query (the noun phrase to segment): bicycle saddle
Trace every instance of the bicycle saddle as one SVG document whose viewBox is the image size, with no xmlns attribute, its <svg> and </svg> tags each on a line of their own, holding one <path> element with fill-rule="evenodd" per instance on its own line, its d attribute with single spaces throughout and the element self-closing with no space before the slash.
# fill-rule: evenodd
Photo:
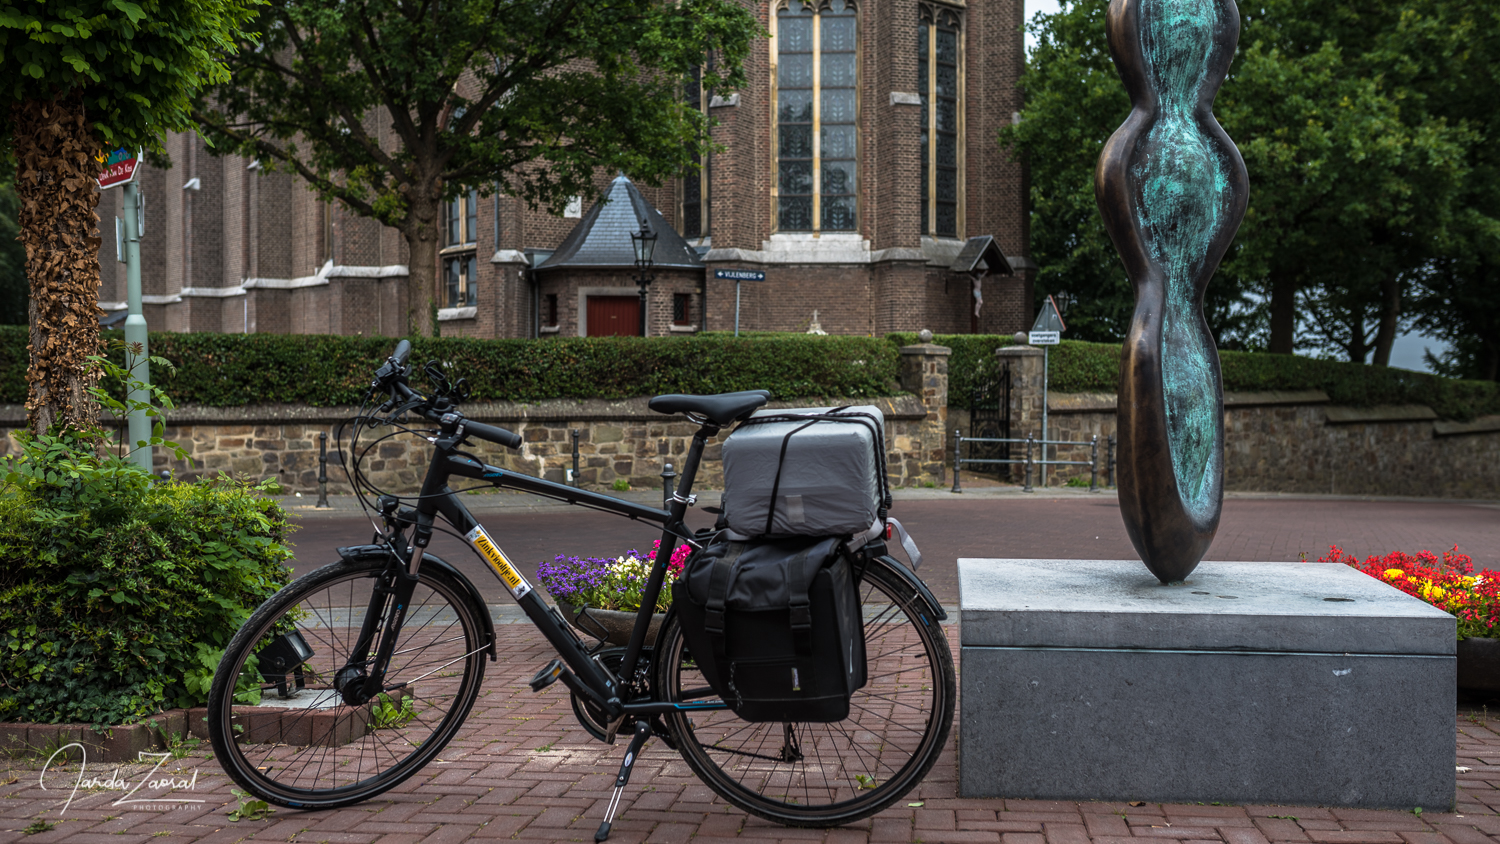
<svg viewBox="0 0 1500 844">
<path fill-rule="evenodd" d="M 651 410 L 667 414 L 690 413 L 701 415 L 714 424 L 721 427 L 744 418 L 771 398 L 768 390 L 750 390 L 738 392 L 712 395 L 693 395 L 673 394 L 658 396 L 651 399 L 648 406 Z"/>
</svg>

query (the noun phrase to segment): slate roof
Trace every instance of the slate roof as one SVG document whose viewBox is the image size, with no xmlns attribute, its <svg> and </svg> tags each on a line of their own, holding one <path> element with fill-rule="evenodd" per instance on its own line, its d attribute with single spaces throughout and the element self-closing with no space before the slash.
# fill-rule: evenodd
<svg viewBox="0 0 1500 844">
<path fill-rule="evenodd" d="M 701 269 L 703 264 L 697 253 L 645 199 L 627 177 L 620 175 L 613 182 L 604 199 L 587 212 L 550 257 L 538 266 L 537 270 L 584 267 L 599 268 L 634 268 L 635 258 L 631 234 L 639 232 L 641 221 L 646 220 L 649 229 L 658 235 L 653 258 L 653 269 L 674 268 Z"/>
<path fill-rule="evenodd" d="M 984 235 L 969 238 L 950 266 L 951 270 L 958 273 L 971 273 L 979 269 L 981 264 L 989 271 L 999 275 L 1012 275 L 1014 271 L 1010 262 L 999 249 L 992 236 Z"/>
</svg>

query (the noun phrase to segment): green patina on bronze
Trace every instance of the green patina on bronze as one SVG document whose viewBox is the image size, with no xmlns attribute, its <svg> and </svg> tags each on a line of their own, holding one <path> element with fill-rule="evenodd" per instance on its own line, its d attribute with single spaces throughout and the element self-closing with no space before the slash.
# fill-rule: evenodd
<svg viewBox="0 0 1500 844">
<path fill-rule="evenodd" d="M 1126 530 L 1146 566 L 1164 583 L 1184 581 L 1207 553 L 1221 516 L 1223 485 L 1222 386 L 1214 340 L 1202 315 L 1203 296 L 1242 219 L 1248 194 L 1248 178 L 1237 149 L 1211 114 L 1212 101 L 1227 73 L 1240 29 L 1235 0 L 1111 0 L 1107 20 L 1111 54 L 1132 101 L 1132 113 L 1104 145 L 1096 172 L 1096 193 L 1102 218 L 1130 278 L 1137 302 L 1121 354 L 1118 469 L 1119 502 Z"/>
<path fill-rule="evenodd" d="M 1198 0 L 1147 0 L 1141 7 L 1141 46 L 1149 78 L 1159 97 L 1159 110 L 1142 146 L 1148 151 L 1131 170 L 1138 186 L 1137 217 L 1147 249 L 1166 275 L 1166 296 L 1161 339 L 1163 389 L 1172 464 L 1183 505 L 1198 516 L 1219 504 L 1210 493 L 1210 477 L 1221 469 L 1222 449 L 1217 439 L 1218 390 L 1214 343 L 1201 316 L 1202 294 L 1213 268 L 1205 268 L 1205 257 L 1224 224 L 1230 187 L 1228 163 L 1195 119 L 1194 110 L 1207 77 L 1220 11 L 1215 3 Z"/>
</svg>

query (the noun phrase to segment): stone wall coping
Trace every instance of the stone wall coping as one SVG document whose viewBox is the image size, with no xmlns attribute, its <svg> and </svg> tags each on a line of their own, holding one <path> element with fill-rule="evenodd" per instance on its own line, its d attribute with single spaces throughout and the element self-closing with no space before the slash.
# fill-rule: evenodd
<svg viewBox="0 0 1500 844">
<path fill-rule="evenodd" d="M 1500 415 L 1491 415 L 1477 418 L 1469 422 L 1443 421 L 1435 421 L 1433 432 L 1435 436 L 1450 436 L 1481 433 L 1500 432 Z"/>
<path fill-rule="evenodd" d="M 1246 407 L 1309 404 L 1325 404 L 1331 401 L 1324 391 L 1318 390 L 1300 391 L 1228 392 L 1224 394 L 1225 407 Z M 1117 394 L 1101 392 L 1088 392 L 1072 393 L 1050 392 L 1048 396 L 1048 411 L 1054 413 L 1114 412 L 1117 406 Z"/>
<path fill-rule="evenodd" d="M 996 348 L 995 353 L 999 357 L 1010 356 L 1042 356 L 1044 353 L 1042 348 L 1028 345 L 1012 345 Z"/>
<path fill-rule="evenodd" d="M 528 404 L 509 402 L 472 402 L 462 407 L 466 415 L 477 420 L 504 422 L 571 422 L 612 421 L 667 422 L 682 421 L 682 417 L 657 413 L 648 408 L 648 397 L 614 401 L 595 399 L 557 399 Z M 353 406 L 312 407 L 304 405 L 261 404 L 231 407 L 184 405 L 166 413 L 167 425 L 202 424 L 291 424 L 334 423 L 350 419 L 358 410 Z M 794 401 L 772 401 L 768 408 L 819 407 L 854 405 L 875 405 L 887 419 L 925 420 L 928 412 L 918 397 L 909 393 L 895 396 L 874 398 L 807 398 Z M 0 427 L 25 427 L 27 418 L 24 405 L 0 403 Z"/>
<path fill-rule="evenodd" d="M 1327 420 L 1328 424 L 1345 424 L 1373 422 L 1434 421 L 1438 418 L 1436 412 L 1424 405 L 1384 405 L 1363 408 L 1355 407 L 1333 406 L 1326 408 Z"/>
<path fill-rule="evenodd" d="M 951 348 L 929 343 L 904 346 L 900 348 L 900 353 L 904 355 L 921 355 L 944 356 L 951 355 L 952 351 Z"/>
</svg>

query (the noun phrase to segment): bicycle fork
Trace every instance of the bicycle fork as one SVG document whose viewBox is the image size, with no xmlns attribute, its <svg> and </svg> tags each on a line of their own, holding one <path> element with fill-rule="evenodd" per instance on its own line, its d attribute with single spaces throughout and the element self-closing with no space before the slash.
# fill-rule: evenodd
<svg viewBox="0 0 1500 844">
<path fill-rule="evenodd" d="M 617 812 L 623 791 L 628 784 L 632 771 L 645 742 L 653 734 L 649 719 L 638 719 L 636 723 L 635 732 L 622 762 L 611 799 L 606 810 L 606 815 L 594 837 L 595 842 L 603 842 L 608 838 L 612 824 Z"/>
</svg>

